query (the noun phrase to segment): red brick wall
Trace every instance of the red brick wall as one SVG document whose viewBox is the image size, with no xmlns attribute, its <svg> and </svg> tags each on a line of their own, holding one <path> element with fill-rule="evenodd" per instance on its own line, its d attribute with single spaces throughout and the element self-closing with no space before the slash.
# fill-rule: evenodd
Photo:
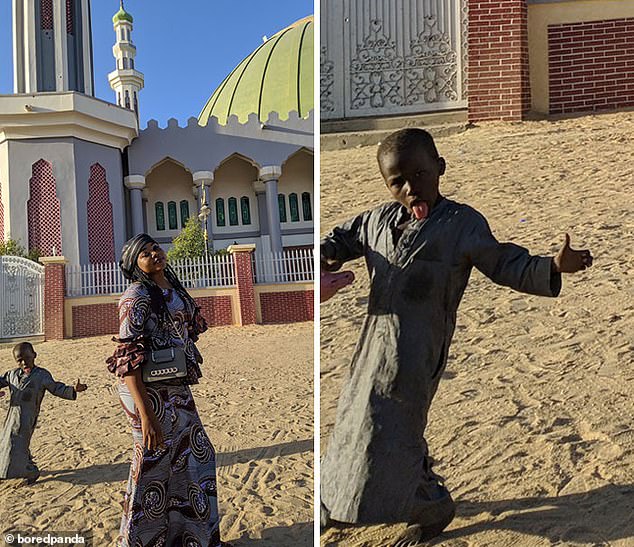
<svg viewBox="0 0 634 547">
<path fill-rule="evenodd" d="M 231 297 L 229 296 L 211 296 L 209 297 L 203 297 L 194 299 L 201 308 L 201 312 L 207 321 L 209 326 L 233 325 L 233 319 Z"/>
<path fill-rule="evenodd" d="M 260 300 L 263 323 L 283 323 L 309 321 L 314 319 L 314 291 L 305 290 L 306 291 L 279 292 L 261 293 Z"/>
<path fill-rule="evenodd" d="M 73 306 L 72 311 L 73 337 L 77 338 L 110 334 L 117 334 L 119 330 L 118 312 L 116 303 L 103 303 L 78 306 Z"/>
<path fill-rule="evenodd" d="M 548 26 L 549 66 L 549 101 L 551 114 L 603 110 L 634 106 L 634 18 L 553 25 Z"/>
<path fill-rule="evenodd" d="M 65 268 L 64 264 L 45 264 L 44 291 L 44 332 L 46 340 L 62 340 L 64 337 L 64 306 L 65 284 Z"/>
<path fill-rule="evenodd" d="M 238 297 L 241 315 L 241 325 L 247 325 L 256 323 L 255 295 L 253 285 L 253 273 L 251 257 L 251 252 L 234 252 L 236 282 L 238 289 Z"/>
<path fill-rule="evenodd" d="M 93 304 L 73 306 L 72 313 L 73 337 L 77 338 L 113 334 L 117 334 L 119 327 L 117 303 L 113 303 Z M 195 299 L 210 327 L 233 324 L 233 319 L 230 296 L 210 296 Z"/>
<path fill-rule="evenodd" d="M 468 25 L 468 109 L 470 121 L 499 120 L 519 121 L 530 108 L 530 90 L 528 56 L 528 30 L 527 23 L 528 15 L 527 0 L 469 0 Z"/>
</svg>

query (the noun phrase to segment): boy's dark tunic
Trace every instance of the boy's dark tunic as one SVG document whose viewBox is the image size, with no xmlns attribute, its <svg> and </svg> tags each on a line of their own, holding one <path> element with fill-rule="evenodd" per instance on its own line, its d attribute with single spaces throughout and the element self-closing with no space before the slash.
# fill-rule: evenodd
<svg viewBox="0 0 634 547">
<path fill-rule="evenodd" d="M 450 343 L 456 323 L 456 313 L 473 265 L 496 283 L 530 294 L 556 297 L 561 289 L 561 275 L 551 273 L 552 258 L 532 257 L 526 249 L 510 243 L 497 243 L 484 217 L 469 206 L 441 198 L 427 220 L 408 220 L 407 210 L 396 201 L 362 214 L 336 229 L 322 241 L 322 254 L 344 261 L 365 257 L 371 281 L 368 311 L 351 364 L 350 378 L 340 395 L 335 426 L 321 469 L 322 501 L 333 520 L 357 523 L 416 521 L 439 491 L 436 479 L 431 470 L 424 436 L 428 411 L 446 363 Z M 399 239 L 395 228 L 407 222 Z"/>
<path fill-rule="evenodd" d="M 6 373 L 0 377 L 0 388 L 10 387 L 10 406 L 0 436 L 0 479 L 23 478 L 37 477 L 40 472 L 32 460 L 29 448 L 32 435 L 37 422 L 42 400 L 46 391 L 58 397 L 71 400 L 76 399 L 76 393 L 73 387 L 55 381 L 48 370 L 35 366 L 28 376 L 19 368 Z"/>
</svg>

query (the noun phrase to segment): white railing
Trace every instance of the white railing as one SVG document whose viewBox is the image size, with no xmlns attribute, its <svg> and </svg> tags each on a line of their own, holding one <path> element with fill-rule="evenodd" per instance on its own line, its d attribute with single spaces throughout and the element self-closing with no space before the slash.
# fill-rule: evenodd
<svg viewBox="0 0 634 547">
<path fill-rule="evenodd" d="M 269 253 L 263 254 L 255 252 L 252 256 L 252 261 L 255 283 L 277 283 L 308 282 L 314 280 L 314 258 L 312 249 L 297 249 L 293 250 L 286 250 L 280 253 Z"/>
<path fill-rule="evenodd" d="M 66 296 L 84 296 L 118 294 L 124 292 L 129 283 L 124 277 L 117 263 L 106 263 L 102 264 L 72 265 L 66 266 Z M 212 287 L 229 287 L 235 285 L 235 269 L 232 255 L 215 255 L 208 258 L 188 259 L 170 262 L 182 284 L 188 289 Z"/>
</svg>

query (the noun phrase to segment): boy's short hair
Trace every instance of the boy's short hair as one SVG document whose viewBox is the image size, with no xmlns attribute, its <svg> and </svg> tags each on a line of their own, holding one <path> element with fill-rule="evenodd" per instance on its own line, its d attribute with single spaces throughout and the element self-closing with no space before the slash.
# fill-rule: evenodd
<svg viewBox="0 0 634 547">
<path fill-rule="evenodd" d="M 435 160 L 440 157 L 432 136 L 428 131 L 420 128 L 405 128 L 392 133 L 381 142 L 378 148 L 377 155 L 377 159 L 380 163 L 382 157 L 390 153 L 408 149 L 415 145 L 422 145 Z"/>
<path fill-rule="evenodd" d="M 30 349 L 34 354 L 35 352 L 33 345 L 29 342 L 24 341 L 26 342 L 21 342 L 15 345 L 13 349 L 14 354 L 17 350 L 23 349 Z"/>
</svg>

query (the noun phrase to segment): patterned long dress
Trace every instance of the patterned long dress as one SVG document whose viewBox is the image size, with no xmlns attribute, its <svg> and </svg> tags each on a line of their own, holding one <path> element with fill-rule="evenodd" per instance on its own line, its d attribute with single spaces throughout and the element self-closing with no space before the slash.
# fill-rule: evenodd
<svg viewBox="0 0 634 547">
<path fill-rule="evenodd" d="M 198 309 L 191 309 L 174 290 L 164 290 L 164 295 L 174 322 L 160 320 L 152 310 L 150 296 L 146 288 L 135 282 L 123 294 L 119 303 L 120 328 L 118 346 L 114 354 L 108 361 L 108 368 L 120 378 L 118 386 L 121 405 L 131 424 L 134 447 L 132 462 L 124 502 L 124 511 L 117 545 L 121 547 L 221 547 L 217 499 L 215 451 L 203 427 L 189 386 L 199 381 L 202 358 L 194 344 L 199 334 L 207 329 Z M 153 411 L 160 422 L 164 439 L 164 447 L 151 450 L 143 447 L 141 418 L 122 376 L 143 365 L 149 350 L 184 345 L 187 358 L 188 376 L 184 379 L 158 382 L 145 385 Z"/>
</svg>

